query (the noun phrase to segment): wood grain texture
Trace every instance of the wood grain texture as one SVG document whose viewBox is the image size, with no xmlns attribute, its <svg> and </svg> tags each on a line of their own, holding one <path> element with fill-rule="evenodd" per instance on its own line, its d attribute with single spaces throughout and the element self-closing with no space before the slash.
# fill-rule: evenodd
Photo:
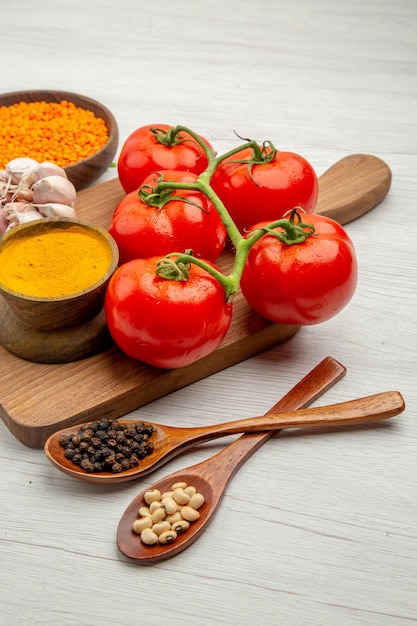
<svg viewBox="0 0 417 626">
<path fill-rule="evenodd" d="M 128 357 L 112 344 L 103 351 L 84 360 L 54 365 L 25 361 L 1 348 L 0 374 L 1 394 L 1 416 L 14 435 L 23 443 L 31 447 L 41 447 L 49 435 L 58 429 L 88 420 L 104 417 L 116 418 L 149 402 L 273 346 L 291 337 L 300 327 L 271 324 L 253 312 L 241 295 L 235 299 L 232 325 L 222 345 L 212 354 L 196 363 L 178 370 L 163 370 L 149 366 Z M 79 193 L 76 204 L 77 215 L 82 219 L 96 225 L 108 227 L 112 213 L 123 194 L 118 178 Z M 230 261 L 230 256 L 226 253 L 220 266 L 226 269 Z M 17 388 L 15 371 L 18 364 L 21 377 Z M 60 388 L 59 395 L 50 395 L 51 386 Z M 74 395 L 74 389 L 82 389 L 82 395 Z"/>
<path fill-rule="evenodd" d="M 355 426 L 372 423 L 391 418 L 402 412 L 406 406 L 400 392 L 390 391 L 345 402 L 319 407 L 286 411 L 279 413 L 269 412 L 264 416 L 259 416 L 220 423 L 213 425 L 181 428 L 168 426 L 151 422 L 145 422 L 153 428 L 151 439 L 153 451 L 140 461 L 137 466 L 115 474 L 110 471 L 88 472 L 68 459 L 60 442 L 62 436 L 79 433 L 78 426 L 58 431 L 50 436 L 45 443 L 44 450 L 50 461 L 60 470 L 74 478 L 97 484 L 114 484 L 142 477 L 158 468 L 170 460 L 194 446 L 222 437 L 244 433 L 276 432 L 280 430 L 293 428 L 302 429 L 351 426 Z M 125 427 L 135 425 L 135 420 L 120 420 Z M 235 450 L 240 459 L 240 451 Z M 211 477 L 215 482 L 215 473 Z"/>
<path fill-rule="evenodd" d="M 384 199 L 390 189 L 392 177 L 390 169 L 384 161 L 372 155 L 354 154 L 340 160 L 328 169 L 319 179 L 319 196 L 315 211 L 327 217 L 334 219 L 342 224 L 346 224 L 356 219 L 375 207 Z M 331 185 L 327 184 L 330 179 Z"/>
<path fill-rule="evenodd" d="M 52 378 L 46 381 L 41 363 L 26 363 L 27 392 L 31 401 L 26 405 L 22 400 L 22 394 L 10 382 L 15 379 L 14 368 L 16 357 L 3 350 L 0 371 L 0 389 L 2 393 L 0 415 L 15 436 L 24 444 L 33 447 L 41 447 L 52 432 L 80 422 L 106 417 L 117 418 L 164 395 L 221 370 L 290 338 L 299 330 L 298 326 L 273 324 L 262 318 L 251 309 L 242 295 L 235 297 L 232 323 L 226 338 L 215 352 L 189 366 L 176 370 L 161 370 L 136 361 L 126 356 L 115 346 L 106 346 L 99 314 L 93 322 L 97 337 L 107 348 L 103 351 L 79 362 L 64 363 L 54 369 L 49 366 L 48 372 Z M 323 197 L 318 201 L 317 212 L 329 212 L 342 223 L 359 216 L 380 203 L 389 189 L 391 176 L 389 168 L 379 159 L 371 155 L 353 155 L 338 162 L 320 178 Z M 124 194 L 117 178 L 79 193 L 76 205 L 78 217 L 107 229 L 113 211 Z M 231 252 L 224 252 L 218 264 L 226 272 L 232 262 Z M 34 417 L 32 402 L 35 391 L 41 418 Z M 73 386 L 81 387 L 88 393 L 74 400 Z M 51 383 L 60 388 L 59 397 L 51 397 L 49 390 Z M 81 341 L 79 350 L 86 349 L 85 343 Z"/>
<path fill-rule="evenodd" d="M 146 1 L 74 0 L 70 3 L 22 0 L 2 6 L 2 92 L 49 87 L 86 94 L 107 105 L 119 121 L 120 143 L 139 125 L 151 123 L 183 123 L 206 136 L 220 153 L 237 145 L 236 135 L 274 142 L 278 149 L 295 150 L 309 159 L 320 175 L 348 154 L 371 154 L 383 159 L 393 174 L 389 193 L 376 209 L 346 224 L 360 261 L 358 289 L 348 308 L 330 322 L 298 332 L 286 342 L 141 407 L 127 416 L 177 426 L 211 424 L 265 412 L 323 357 L 330 354 L 347 367 L 347 375 L 319 401 L 323 405 L 393 389 L 400 390 L 408 406 L 400 418 L 371 426 L 306 434 L 284 431 L 272 438 L 244 463 L 230 484 L 214 519 L 190 550 L 144 569 L 126 561 L 116 548 L 117 525 L 124 510 L 139 492 L 162 477 L 201 462 L 224 448 L 226 440 L 200 445 L 139 482 L 102 487 L 71 479 L 53 468 L 41 450 L 23 446 L 0 420 L 0 492 L 1 496 L 0 581 L 0 612 L 3 624 L 18 626 L 53 624 L 57 626 L 135 626 L 140 622 L 181 626 L 192 619 L 202 626 L 415 626 L 417 622 L 417 420 L 416 364 L 417 254 L 413 231 L 417 192 L 416 42 L 417 4 L 412 0 L 298 0 L 160 1 L 157 6 Z M 49 394 L 58 406 L 60 391 L 51 368 L 43 367 L 43 380 L 30 386 L 23 361 L 13 365 L 14 410 L 31 408 L 34 420 L 44 420 L 37 394 Z M 109 392 L 125 376 L 115 368 L 110 379 L 88 386 L 89 371 L 79 374 L 66 403 Z M 101 181 L 116 177 L 111 167 Z"/>
</svg>

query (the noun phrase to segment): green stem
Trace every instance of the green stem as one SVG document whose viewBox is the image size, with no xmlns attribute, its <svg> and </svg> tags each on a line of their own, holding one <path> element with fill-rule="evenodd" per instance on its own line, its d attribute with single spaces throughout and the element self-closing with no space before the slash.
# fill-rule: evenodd
<svg viewBox="0 0 417 626">
<path fill-rule="evenodd" d="M 225 292 L 227 302 L 231 301 L 237 291 L 234 277 L 232 274 L 226 275 L 212 265 L 199 258 L 187 253 L 178 253 L 174 252 L 166 255 L 165 259 L 161 259 L 158 271 L 159 276 L 173 280 L 184 280 L 184 274 L 180 274 L 174 275 L 171 268 L 172 263 L 178 264 L 182 268 L 188 264 L 192 263 L 203 269 L 217 280 L 222 286 Z M 170 262 L 165 266 L 170 269 L 168 274 L 163 263 L 166 259 Z M 176 257 L 174 262 L 171 257 Z"/>
<path fill-rule="evenodd" d="M 174 128 L 170 129 L 169 133 L 172 138 L 174 138 L 182 132 L 185 132 L 191 136 L 192 136 L 195 141 L 200 147 L 203 151 L 207 158 L 209 162 L 215 158 L 215 153 L 202 139 L 202 138 L 189 128 L 179 125 Z"/>
<path fill-rule="evenodd" d="M 194 183 L 186 183 L 170 181 L 160 181 L 153 189 L 149 196 L 151 206 L 158 206 L 158 195 L 162 195 L 161 205 L 165 204 L 171 197 L 169 191 L 179 189 L 200 191 L 211 201 L 227 231 L 229 237 L 235 249 L 234 263 L 228 275 L 224 274 L 219 270 L 203 260 L 193 256 L 188 250 L 184 253 L 173 252 L 167 255 L 160 263 L 158 267 L 158 275 L 168 279 L 179 280 L 187 280 L 187 265 L 193 263 L 206 271 L 215 278 L 224 288 L 226 301 L 230 302 L 238 292 L 242 275 L 250 249 L 259 239 L 267 234 L 271 234 L 287 245 L 301 243 L 314 233 L 314 226 L 303 223 L 300 215 L 295 208 L 291 211 L 290 218 L 277 220 L 264 227 L 250 232 L 245 239 L 235 224 L 225 206 L 211 186 L 211 179 L 216 169 L 222 161 L 245 149 L 252 148 L 252 158 L 237 161 L 243 163 L 247 163 L 249 170 L 256 163 L 266 162 L 275 157 L 276 150 L 272 143 L 266 141 L 261 148 L 256 141 L 250 141 L 219 156 L 193 131 L 183 125 L 170 129 L 168 139 L 170 143 L 174 143 L 178 134 L 185 132 L 189 134 L 202 149 L 208 160 L 208 165 L 205 171 L 199 175 Z M 142 199 L 146 202 L 147 192 L 144 190 Z M 178 264 L 178 269 L 172 266 Z"/>
<path fill-rule="evenodd" d="M 229 213 L 223 203 L 214 191 L 210 185 L 205 179 L 204 174 L 203 174 L 198 177 L 194 183 L 190 183 L 163 181 L 157 184 L 153 189 L 152 197 L 155 198 L 159 194 L 171 189 L 180 189 L 198 191 L 202 193 L 211 201 L 227 231 L 230 239 L 235 247 L 243 237 L 233 221 Z M 171 199 L 175 199 L 174 195 Z"/>
<path fill-rule="evenodd" d="M 262 152 L 257 142 L 253 141 L 248 141 L 248 142 L 221 155 L 220 156 L 209 159 L 209 164 L 206 170 L 201 176 L 205 176 L 208 182 L 210 181 L 216 169 L 221 162 L 246 149 L 252 149 L 253 153 L 252 159 L 243 160 L 238 162 L 246 163 L 250 164 L 252 162 L 262 162 L 263 160 Z"/>
</svg>

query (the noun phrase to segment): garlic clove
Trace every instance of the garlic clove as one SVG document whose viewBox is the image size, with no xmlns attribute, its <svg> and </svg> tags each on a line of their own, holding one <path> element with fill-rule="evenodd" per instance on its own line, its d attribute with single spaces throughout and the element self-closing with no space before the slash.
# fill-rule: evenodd
<svg viewBox="0 0 417 626">
<path fill-rule="evenodd" d="M 5 210 L 6 209 L 0 208 L 0 235 L 4 233 L 7 229 L 9 225 L 9 222 L 7 218 L 7 214 Z"/>
<path fill-rule="evenodd" d="M 67 175 L 65 169 L 52 162 L 46 161 L 41 162 L 43 163 L 39 163 L 33 172 L 33 182 L 37 182 L 43 178 L 51 176 L 60 176 L 67 179 Z"/>
<path fill-rule="evenodd" d="M 11 177 L 11 184 L 18 184 L 23 182 L 30 187 L 33 181 L 32 178 L 32 174 L 34 170 L 38 165 L 37 161 L 33 159 L 25 157 L 19 157 L 21 158 L 16 158 L 8 162 L 6 166 L 6 171 Z"/>
<path fill-rule="evenodd" d="M 53 175 L 41 179 L 32 185 L 33 201 L 34 204 L 39 204 L 56 203 L 65 204 L 69 206 L 73 206 L 76 199 L 76 190 L 73 184 L 67 179 L 60 176 Z"/>
<path fill-rule="evenodd" d="M 32 210 L 35 209 L 31 203 L 15 201 L 16 202 L 11 202 L 4 205 L 4 209 L 7 215 L 9 214 L 18 212 L 19 213 L 27 212 Z"/>
<path fill-rule="evenodd" d="M 24 223 L 36 220 L 42 219 L 42 216 L 36 209 L 32 204 L 21 202 L 8 203 L 10 204 L 5 205 L 4 209 L 9 225 L 7 229 L 8 230 L 14 226 Z"/>
<path fill-rule="evenodd" d="M 13 200 L 28 202 L 26 203 L 32 202 L 33 196 L 33 194 L 32 189 L 24 186 L 18 186 L 14 192 L 13 193 Z"/>
<path fill-rule="evenodd" d="M 76 214 L 75 209 L 71 206 L 65 204 L 55 203 L 48 203 L 44 204 L 37 204 L 36 208 L 42 216 L 47 217 L 66 217 L 77 218 Z"/>
</svg>

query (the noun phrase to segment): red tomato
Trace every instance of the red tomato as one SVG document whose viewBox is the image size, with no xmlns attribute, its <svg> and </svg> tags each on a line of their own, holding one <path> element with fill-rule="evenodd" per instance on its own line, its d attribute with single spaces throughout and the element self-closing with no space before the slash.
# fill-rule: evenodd
<svg viewBox="0 0 417 626">
<path fill-rule="evenodd" d="M 224 289 L 216 279 L 194 264 L 190 265 L 188 280 L 183 282 L 161 278 L 156 275 L 156 267 L 160 256 L 147 259 L 136 259 L 119 267 L 110 280 L 105 299 L 105 310 L 107 323 L 111 334 L 116 344 L 129 356 L 159 368 L 179 368 L 190 364 L 206 356 L 215 350 L 224 338 L 230 326 L 232 315 L 232 305 L 226 303 Z"/>
<path fill-rule="evenodd" d="M 242 277 L 241 286 L 243 294 L 253 309 L 269 320 L 285 324 L 310 325 L 323 322 L 334 316 L 349 302 L 355 291 L 357 280 L 357 262 L 353 244 L 346 232 L 338 223 L 326 217 L 315 214 L 307 214 L 304 221 L 314 225 L 315 233 L 307 238 L 303 243 L 289 245 L 282 243 L 272 235 L 265 235 L 251 247 Z M 265 226 L 268 222 L 264 222 L 253 227 Z"/>
<path fill-rule="evenodd" d="M 166 132 L 175 127 L 165 124 L 154 124 L 138 128 L 128 137 L 122 147 L 118 162 L 118 174 L 122 186 L 127 193 L 138 189 L 146 177 L 155 170 L 180 170 L 193 172 L 199 174 L 207 168 L 208 163 L 207 158 L 203 150 L 189 133 L 181 131 L 174 143 L 164 143 Z M 205 144 L 212 150 L 210 143 L 204 138 L 200 137 Z"/>
<path fill-rule="evenodd" d="M 241 163 L 233 162 L 242 159 L 249 159 L 252 154 L 252 149 L 245 149 L 227 159 L 215 170 L 211 183 L 214 190 L 224 204 L 238 228 L 242 233 L 256 223 L 267 220 L 271 222 L 282 217 L 285 213 L 298 205 L 308 212 L 313 211 L 317 200 L 318 190 L 318 179 L 312 166 L 300 155 L 290 152 L 277 152 L 275 157 L 269 162 L 253 165 L 250 169 L 247 163 Z"/>
<path fill-rule="evenodd" d="M 137 191 L 129 193 L 119 204 L 113 215 L 109 230 L 118 245 L 120 256 L 120 264 L 136 258 L 144 258 L 156 255 L 164 255 L 174 252 L 182 252 L 187 249 L 192 249 L 195 255 L 215 262 L 225 246 L 227 232 L 215 208 L 204 194 L 196 190 L 174 190 L 175 199 L 168 202 L 160 208 L 150 206 L 141 200 Z M 151 174 L 144 181 L 144 185 L 154 188 L 159 180 L 193 183 L 198 176 L 192 173 L 176 171 L 162 171 Z M 184 198 L 193 203 L 185 201 L 180 198 Z"/>
</svg>

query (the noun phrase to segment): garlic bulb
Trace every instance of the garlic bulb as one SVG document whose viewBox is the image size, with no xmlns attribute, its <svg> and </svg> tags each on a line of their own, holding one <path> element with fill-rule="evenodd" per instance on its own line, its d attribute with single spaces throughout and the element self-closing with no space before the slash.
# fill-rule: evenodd
<svg viewBox="0 0 417 626">
<path fill-rule="evenodd" d="M 65 204 L 69 206 L 73 206 L 76 199 L 76 190 L 73 184 L 67 179 L 60 176 L 53 175 L 41 179 L 32 185 L 33 201 L 34 204 L 58 203 Z"/>
<path fill-rule="evenodd" d="M 11 160 L 6 166 L 6 170 L 0 170 L 0 236 L 9 229 L 22 223 L 46 217 L 77 217 L 74 207 L 76 199 L 76 190 L 74 185 L 70 182 L 64 169 L 56 164 L 46 161 L 39 163 L 33 159 L 23 157 Z"/>
</svg>

